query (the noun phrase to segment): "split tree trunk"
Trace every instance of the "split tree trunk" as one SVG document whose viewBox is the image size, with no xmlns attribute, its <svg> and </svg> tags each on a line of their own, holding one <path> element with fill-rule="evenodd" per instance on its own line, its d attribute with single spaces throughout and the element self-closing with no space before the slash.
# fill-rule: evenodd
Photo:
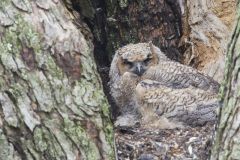
<svg viewBox="0 0 240 160">
<path fill-rule="evenodd" d="M 184 64 L 191 65 L 214 78 L 214 79 L 220 83 L 223 79 L 223 73 L 227 46 L 233 26 L 235 21 L 236 7 L 236 0 L 203 0 L 199 1 L 185 0 L 186 8 L 183 19 L 184 19 L 184 35 L 182 38 L 184 44 L 189 46 L 184 54 Z"/>
<path fill-rule="evenodd" d="M 167 0 L 151 0 L 147 1 L 129 0 L 64 0 L 65 4 L 58 0 L 26 0 L 22 1 L 16 0 L 0 0 L 0 134 L 0 158 L 6 159 L 113 159 L 112 138 L 112 128 L 109 121 L 108 105 L 102 91 L 101 81 L 96 71 L 96 66 L 93 60 L 93 48 L 95 47 L 95 56 L 99 64 L 108 67 L 111 56 L 118 47 L 131 42 L 135 43 L 141 41 L 151 41 L 167 53 L 169 57 L 187 64 L 197 67 L 217 79 L 221 79 L 222 68 L 227 39 L 234 18 L 235 0 L 205 0 L 201 1 Z M 234 90 L 231 86 L 234 81 L 230 78 L 225 81 L 230 91 L 223 97 L 227 104 L 233 104 L 237 97 L 230 98 L 229 96 Z M 219 130 L 224 134 L 219 134 L 217 144 L 227 144 L 227 140 L 222 143 L 221 138 L 227 137 L 224 130 L 235 126 L 227 125 L 228 121 L 236 122 L 229 118 Z M 228 75 L 236 73 L 229 66 Z M 230 114 L 231 106 L 225 109 Z M 231 139 L 225 138 L 230 142 L 237 142 Z M 231 53 L 236 54 L 233 46 Z M 228 155 L 234 157 L 227 149 Z M 93 37 L 95 46 L 91 43 Z M 221 153 L 217 148 L 215 153 Z M 66 9 L 66 5 L 71 12 Z M 234 63 L 236 67 L 238 63 Z"/>
<path fill-rule="evenodd" d="M 226 70 L 225 77 L 221 93 L 221 97 L 222 107 L 220 111 L 219 123 L 214 147 L 211 158 L 213 160 L 231 160 L 240 158 L 240 35 L 239 37 L 240 31 L 240 15 L 238 14 L 237 21 L 236 25 L 229 44 L 227 55 L 228 57 L 226 63 Z M 239 13 L 240 9 L 238 6 L 238 12 Z"/>
<path fill-rule="evenodd" d="M 59 0 L 1 0 L 0 3 L 0 159 L 5 160 L 13 160 L 17 159 L 28 160 L 43 160 L 65 159 L 72 160 L 82 160 L 113 159 L 113 138 L 112 127 L 109 119 L 108 104 L 103 92 L 101 83 L 93 57 L 93 45 L 91 41 L 91 34 L 87 26 L 81 21 L 76 22 L 74 17 L 66 8 L 64 3 Z"/>
<path fill-rule="evenodd" d="M 225 56 L 228 40 L 233 24 L 235 18 L 236 0 L 203 0 L 199 1 L 183 0 L 150 0 L 146 1 L 142 0 L 67 0 L 73 2 L 74 7 L 71 7 L 81 13 L 82 17 L 90 27 L 94 35 L 96 60 L 100 66 L 109 66 L 109 61 L 117 48 L 130 43 L 154 41 L 152 42 L 163 50 L 169 58 L 194 67 L 210 75 L 216 80 L 220 82 L 223 78 L 222 73 L 224 66 Z"/>
</svg>

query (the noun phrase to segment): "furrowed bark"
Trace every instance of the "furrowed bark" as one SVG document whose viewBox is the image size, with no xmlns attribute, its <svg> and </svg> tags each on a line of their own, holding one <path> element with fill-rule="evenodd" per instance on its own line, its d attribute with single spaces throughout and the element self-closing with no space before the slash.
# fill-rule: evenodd
<svg viewBox="0 0 240 160">
<path fill-rule="evenodd" d="M 240 29 L 240 24 L 239 5 L 238 8 L 237 22 L 229 44 L 227 54 L 228 55 L 226 63 L 225 76 L 221 92 L 221 99 L 222 107 L 220 110 L 219 122 L 216 136 L 215 143 L 211 157 L 212 160 L 216 160 L 217 159 L 222 160 L 239 159 L 240 155 L 240 139 L 239 141 L 240 133 L 240 75 L 239 77 L 240 70 L 240 47 L 239 49 L 240 43 L 240 35 L 239 37 Z"/>
<path fill-rule="evenodd" d="M 182 39 L 183 44 L 189 46 L 184 54 L 184 64 L 191 65 L 209 75 L 219 82 L 223 81 L 223 74 L 224 66 L 226 55 L 227 46 L 233 26 L 236 12 L 236 0 L 207 0 L 197 1 L 185 0 L 186 6 L 186 11 L 183 18 L 185 23 L 184 29 L 184 35 Z"/>
<path fill-rule="evenodd" d="M 38 0 L 34 1 L 28 0 L 21 1 L 15 0 L 2 0 L 0 4 L 0 115 L 0 159 L 8 160 L 19 159 L 66 159 L 70 160 L 87 159 L 113 159 L 114 155 L 113 150 L 113 139 L 112 126 L 109 118 L 108 103 L 102 89 L 101 81 L 96 69 L 96 65 L 93 56 L 93 45 L 91 41 L 89 30 L 83 22 L 79 21 L 75 24 L 75 18 L 66 8 L 64 2 L 57 0 Z"/>
<path fill-rule="evenodd" d="M 95 46 L 98 50 L 95 50 L 95 56 L 97 61 L 100 66 L 109 66 L 109 62 L 116 49 L 126 44 L 131 43 L 146 42 L 151 41 L 165 52 L 168 57 L 174 60 L 179 61 L 184 64 L 192 66 L 211 76 L 219 82 L 223 79 L 222 72 L 226 55 L 227 44 L 235 17 L 236 4 L 236 0 L 204 0 L 200 1 L 180 0 L 151 0 L 147 1 L 137 0 L 89 0 L 71 0 L 75 7 L 71 7 L 81 13 L 82 17 L 90 27 L 94 36 Z"/>
</svg>

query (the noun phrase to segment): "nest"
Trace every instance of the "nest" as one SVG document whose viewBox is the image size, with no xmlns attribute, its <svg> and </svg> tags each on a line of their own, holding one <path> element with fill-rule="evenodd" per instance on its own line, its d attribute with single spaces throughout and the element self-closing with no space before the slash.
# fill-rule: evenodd
<svg viewBox="0 0 240 160">
<path fill-rule="evenodd" d="M 211 149 L 213 136 L 214 132 L 214 124 L 207 124 L 200 127 L 190 127 L 182 129 L 174 129 L 156 130 L 146 129 L 138 127 L 132 128 L 116 128 L 115 136 L 115 140 L 117 149 L 117 155 L 119 160 L 188 160 L 192 159 L 205 160 L 209 158 Z"/>
</svg>

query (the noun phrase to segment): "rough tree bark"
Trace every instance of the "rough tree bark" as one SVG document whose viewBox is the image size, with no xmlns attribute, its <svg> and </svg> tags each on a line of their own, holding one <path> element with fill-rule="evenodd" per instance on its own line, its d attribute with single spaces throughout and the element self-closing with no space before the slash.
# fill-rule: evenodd
<svg viewBox="0 0 240 160">
<path fill-rule="evenodd" d="M 94 46 L 95 48 L 94 52 L 95 58 L 99 68 L 99 71 L 104 82 L 109 81 L 108 74 L 108 69 L 111 61 L 116 49 L 130 43 L 146 42 L 153 41 L 154 44 L 160 47 L 164 51 L 168 52 L 167 56 L 180 62 L 182 58 L 182 54 L 177 50 L 179 41 L 182 34 L 181 13 L 179 4 L 171 0 L 151 0 L 147 1 L 141 0 L 65 0 L 68 2 L 70 10 L 74 10 L 80 13 L 82 20 L 87 23 L 93 34 L 94 38 Z M 114 105 L 109 94 L 109 89 L 106 83 L 104 84 L 105 93 L 108 97 L 111 103 L 112 108 L 113 118 L 117 115 L 117 107 L 113 107 Z"/>
<path fill-rule="evenodd" d="M 190 44 L 184 54 L 184 64 L 191 65 L 200 70 L 213 77 L 216 81 L 221 82 L 223 78 L 222 70 L 224 70 L 224 66 L 227 46 L 234 22 L 236 11 L 236 0 L 206 0 L 196 1 L 186 0 L 185 3 L 186 8 L 185 12 L 183 16 L 184 27 L 183 35 L 182 39 L 183 45 Z"/>
<path fill-rule="evenodd" d="M 83 15 L 82 19 L 84 19 L 90 27 L 94 34 L 95 44 L 99 44 L 95 53 L 99 64 L 103 64 L 111 59 L 111 56 L 118 47 L 131 42 L 136 43 L 142 41 L 151 41 L 167 53 L 170 58 L 180 61 L 185 64 L 190 65 L 210 75 L 216 80 L 220 82 L 223 78 L 222 72 L 224 67 L 225 57 L 229 35 L 235 18 L 236 0 L 203 0 L 199 1 L 185 0 L 151 0 L 147 1 L 141 0 L 72 0 L 75 5 L 75 9 Z M 109 63 L 105 64 L 108 68 Z M 105 50 L 104 54 L 101 53 Z"/>
<path fill-rule="evenodd" d="M 169 57 L 195 67 L 213 76 L 216 80 L 221 80 L 221 75 L 228 35 L 234 18 L 235 0 L 204 0 L 200 1 L 166 0 L 64 0 L 64 4 L 61 0 L 22 0 L 0 0 L 0 7 L 0 144 L 0 158 L 11 159 L 112 159 L 112 128 L 109 121 L 108 104 L 102 90 L 101 81 L 96 70 L 96 66 L 93 60 L 93 47 L 95 53 L 95 57 L 100 67 L 109 67 L 109 61 L 117 48 L 130 42 L 135 43 L 141 41 L 151 41 L 167 53 Z M 107 71 L 103 71 L 102 78 L 107 81 Z M 230 99 L 225 101 L 232 104 L 234 100 Z M 232 92 L 226 93 L 225 98 Z M 232 73 L 230 68 L 228 74 Z"/>
<path fill-rule="evenodd" d="M 61 159 L 75 160 L 84 159 L 90 160 L 103 159 L 113 159 L 113 140 L 112 127 L 109 119 L 108 104 L 103 92 L 100 78 L 97 72 L 95 63 L 93 57 L 93 45 L 91 41 L 91 35 L 87 26 L 82 21 L 75 21 L 75 17 L 67 10 L 64 3 L 59 0 L 1 0 L 0 3 L 0 159 L 5 160 L 26 159 L 44 159 L 48 160 Z"/>
<path fill-rule="evenodd" d="M 229 44 L 227 53 L 228 57 L 226 63 L 226 69 L 224 81 L 223 86 L 221 92 L 221 103 L 223 104 L 220 113 L 218 128 L 215 143 L 212 154 L 211 159 L 214 160 L 218 160 L 216 159 L 222 160 L 239 159 L 240 155 L 240 35 L 240 9 L 238 6 L 238 11 L 237 22 Z"/>
<path fill-rule="evenodd" d="M 159 47 L 164 51 L 170 51 L 168 56 L 173 59 L 181 61 L 182 56 L 178 53 L 177 49 L 179 41 L 182 35 L 181 10 L 178 0 L 151 0 L 147 1 L 141 0 L 121 0 L 117 1 L 105 0 L 107 7 L 106 6 L 107 14 L 108 40 L 107 47 L 108 51 L 113 51 L 122 46 L 129 43 L 144 42 L 153 41 L 153 43 Z"/>
<path fill-rule="evenodd" d="M 137 0 L 70 0 L 75 4 L 73 8 L 82 14 L 82 18 L 87 22 L 94 34 L 95 48 L 96 46 L 95 54 L 98 64 L 104 66 L 109 66 L 109 61 L 117 48 L 129 43 L 133 43 L 151 41 L 165 52 L 168 57 L 194 67 L 212 76 L 216 80 L 220 82 L 223 78 L 221 70 L 223 70 L 226 50 L 226 46 L 235 17 L 236 0 L 203 0 L 199 1 L 183 0 L 148 0 L 150 1 Z"/>
</svg>

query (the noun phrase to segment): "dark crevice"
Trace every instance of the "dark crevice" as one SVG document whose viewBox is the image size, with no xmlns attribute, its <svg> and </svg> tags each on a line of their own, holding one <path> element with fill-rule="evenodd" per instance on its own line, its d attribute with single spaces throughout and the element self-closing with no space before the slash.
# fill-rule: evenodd
<svg viewBox="0 0 240 160">
<path fill-rule="evenodd" d="M 153 43 L 162 49 L 162 50 L 170 59 L 181 62 L 183 57 L 182 51 L 178 49 L 178 44 L 182 35 L 182 20 L 180 7 L 176 0 L 153 0 L 153 2 L 132 0 L 127 2 L 127 6 L 121 6 L 119 1 L 97 0 L 71 0 L 72 4 L 72 9 L 80 13 L 80 21 L 83 21 L 88 27 L 93 35 L 94 53 L 95 60 L 102 80 L 105 94 L 107 96 L 111 106 L 112 117 L 115 118 L 118 113 L 116 105 L 113 103 L 108 84 L 109 80 L 109 73 L 110 63 L 116 49 L 129 43 L 146 42 L 153 41 Z"/>
<path fill-rule="evenodd" d="M 88 12 L 83 10 L 87 8 L 85 7 L 87 6 L 80 6 L 87 3 L 81 2 L 80 4 L 78 0 L 72 0 L 73 9 L 79 12 L 81 16 L 85 14 L 85 16 L 80 19 L 87 24 L 87 25 L 90 29 L 93 35 L 94 53 L 94 57 L 97 64 L 97 68 L 102 80 L 105 94 L 107 97 L 112 108 L 110 108 L 111 112 L 112 113 L 113 113 L 112 118 L 114 118 L 116 114 L 115 112 L 116 108 L 112 107 L 116 105 L 114 105 L 112 99 L 111 101 L 110 91 L 108 86 L 109 78 L 110 58 L 111 53 L 108 53 L 107 48 L 107 41 L 108 43 L 106 27 L 107 21 L 106 23 L 107 17 L 107 12 L 106 7 L 105 0 L 85 0 L 88 1 L 88 6 L 92 7 L 94 11 L 94 17 L 86 16 L 92 14 L 86 14 Z"/>
<path fill-rule="evenodd" d="M 25 129 L 26 129 L 24 125 L 22 129 L 11 126 L 10 126 L 6 124 L 6 126 L 5 124 L 3 128 L 4 136 L 5 134 L 7 138 L 9 143 L 11 143 L 13 145 L 14 149 L 18 154 L 21 158 L 22 159 L 27 159 L 27 156 L 25 152 L 23 147 L 21 147 L 25 145 L 23 145 L 21 140 L 24 139 L 31 139 L 31 133 L 26 131 Z"/>
</svg>

